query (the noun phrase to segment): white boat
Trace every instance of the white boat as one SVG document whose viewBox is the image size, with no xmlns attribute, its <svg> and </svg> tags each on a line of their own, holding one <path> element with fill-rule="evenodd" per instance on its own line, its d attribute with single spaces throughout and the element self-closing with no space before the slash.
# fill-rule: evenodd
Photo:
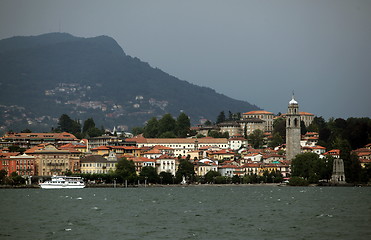
<svg viewBox="0 0 371 240">
<path fill-rule="evenodd" d="M 85 183 L 83 181 L 81 177 L 77 177 L 59 176 L 52 176 L 51 180 L 47 181 L 44 182 L 39 184 L 41 188 L 46 189 L 78 189 L 83 188 L 85 187 Z"/>
</svg>

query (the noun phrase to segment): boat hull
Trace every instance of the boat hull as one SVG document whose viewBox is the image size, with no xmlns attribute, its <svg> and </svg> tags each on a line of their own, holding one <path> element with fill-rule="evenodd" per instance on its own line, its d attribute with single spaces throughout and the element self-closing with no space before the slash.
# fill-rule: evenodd
<svg viewBox="0 0 371 240">
<path fill-rule="evenodd" d="M 81 177 L 58 176 L 55 175 L 54 174 L 51 178 L 51 180 L 40 183 L 39 186 L 44 189 L 80 189 L 85 187 L 85 183 L 83 182 Z"/>
<path fill-rule="evenodd" d="M 46 184 L 42 183 L 41 185 L 40 183 L 40 187 L 43 189 L 81 189 L 85 187 L 85 185 L 75 185 L 59 184 Z"/>
</svg>

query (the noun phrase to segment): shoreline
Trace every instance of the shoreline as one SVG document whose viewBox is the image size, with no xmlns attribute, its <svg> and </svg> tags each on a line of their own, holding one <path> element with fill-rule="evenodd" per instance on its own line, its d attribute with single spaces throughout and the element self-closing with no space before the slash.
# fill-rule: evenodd
<svg viewBox="0 0 371 240">
<path fill-rule="evenodd" d="M 323 185 L 317 184 L 313 184 L 306 186 L 291 186 L 287 184 L 277 183 L 262 183 L 260 184 L 183 184 L 185 185 L 179 184 L 170 184 L 166 185 L 154 184 L 143 185 L 145 184 L 135 185 L 130 185 L 126 186 L 121 184 L 116 184 L 116 186 L 113 184 L 87 184 L 85 188 L 152 188 L 175 187 L 239 187 L 237 186 L 244 187 L 259 187 L 257 186 L 269 187 L 273 186 L 280 187 L 371 187 L 371 184 L 336 184 L 330 185 L 332 184 Z M 36 183 L 32 185 L 0 185 L 0 189 L 41 189 Z"/>
</svg>

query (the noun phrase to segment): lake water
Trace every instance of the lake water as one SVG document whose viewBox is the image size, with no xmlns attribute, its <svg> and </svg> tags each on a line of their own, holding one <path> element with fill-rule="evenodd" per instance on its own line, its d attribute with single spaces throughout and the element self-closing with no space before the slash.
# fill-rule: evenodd
<svg viewBox="0 0 371 240">
<path fill-rule="evenodd" d="M 349 187 L 289 187 L 267 186 L 191 186 L 185 187 L 111 188 L 97 188 L 56 190 L 33 189 L 0 189 L 0 239 L 152 239 L 270 239 L 371 239 L 371 188 Z"/>
</svg>

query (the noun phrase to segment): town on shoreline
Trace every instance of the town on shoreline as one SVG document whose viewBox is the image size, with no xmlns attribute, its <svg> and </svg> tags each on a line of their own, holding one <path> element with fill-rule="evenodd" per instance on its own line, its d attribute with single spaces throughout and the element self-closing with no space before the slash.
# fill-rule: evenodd
<svg viewBox="0 0 371 240">
<path fill-rule="evenodd" d="M 127 133 L 121 133 L 116 130 L 93 137 L 78 138 L 68 130 L 77 124 L 65 114 L 61 116 L 57 132 L 45 133 L 36 133 L 25 131 L 20 133 L 8 132 L 0 140 L 0 185 L 5 188 L 9 186 L 34 186 L 54 175 L 80 176 L 85 180 L 88 187 L 129 186 L 161 186 L 181 184 L 185 185 L 226 184 L 242 185 L 259 184 L 279 184 L 286 183 L 297 186 L 306 186 L 310 184 L 330 185 L 367 184 L 370 179 L 371 146 L 368 137 L 362 140 L 358 134 L 355 139 L 351 132 L 357 132 L 356 126 L 365 123 L 370 125 L 370 119 L 335 119 L 328 123 L 312 114 L 299 111 L 299 106 L 293 96 L 288 106 L 288 113 L 278 116 L 266 111 L 253 111 L 237 115 L 233 114 L 226 118 L 223 111 L 218 117 L 217 123 L 213 125 L 208 124 L 191 127 L 189 119 L 183 112 L 176 120 L 168 113 L 159 120 L 152 118 L 143 129 L 139 129 L 135 136 Z M 83 132 L 92 134 L 99 132 L 91 118 L 84 122 Z"/>
</svg>

